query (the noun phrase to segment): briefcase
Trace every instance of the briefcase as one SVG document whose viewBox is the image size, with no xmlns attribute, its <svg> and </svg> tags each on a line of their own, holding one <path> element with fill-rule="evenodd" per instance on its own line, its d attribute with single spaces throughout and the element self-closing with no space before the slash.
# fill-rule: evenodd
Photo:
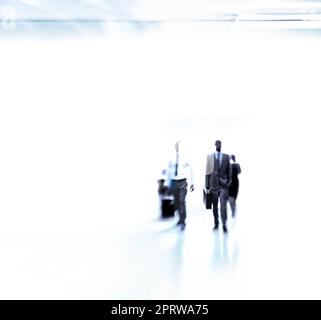
<svg viewBox="0 0 321 320">
<path fill-rule="evenodd" d="M 207 192 L 204 188 L 203 191 L 203 201 L 206 209 L 211 209 L 212 207 L 212 194 L 211 192 Z"/>
</svg>

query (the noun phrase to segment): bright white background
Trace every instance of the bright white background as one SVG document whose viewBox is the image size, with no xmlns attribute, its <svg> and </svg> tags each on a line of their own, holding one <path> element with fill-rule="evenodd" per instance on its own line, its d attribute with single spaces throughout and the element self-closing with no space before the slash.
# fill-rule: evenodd
<svg viewBox="0 0 321 320">
<path fill-rule="evenodd" d="M 247 32 L 239 28 L 186 25 L 168 24 L 139 34 L 114 30 L 105 38 L 52 40 L 24 39 L 0 42 L 0 79 L 1 96 L 0 119 L 0 284 L 0 298 L 60 299 L 163 298 L 320 298 L 321 278 L 319 190 L 319 96 L 321 40 L 310 35 L 296 36 L 267 31 Z M 236 154 L 243 171 L 240 177 L 239 214 L 236 221 L 229 220 L 230 233 L 213 235 L 211 214 L 203 209 L 201 194 L 206 153 L 212 152 L 214 142 L 218 137 L 223 143 L 223 151 Z M 176 221 L 163 222 L 156 220 L 159 216 L 156 182 L 177 138 L 183 140 L 194 164 L 196 192 L 188 195 L 188 224 L 184 235 L 171 227 Z"/>
</svg>

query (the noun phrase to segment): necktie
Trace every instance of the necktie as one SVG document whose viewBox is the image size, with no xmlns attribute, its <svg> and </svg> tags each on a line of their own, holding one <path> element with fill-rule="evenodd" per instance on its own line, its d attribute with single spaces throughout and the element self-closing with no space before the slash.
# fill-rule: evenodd
<svg viewBox="0 0 321 320">
<path fill-rule="evenodd" d="M 217 159 L 219 166 L 221 165 L 221 161 L 220 152 L 218 152 L 217 155 Z"/>
<path fill-rule="evenodd" d="M 178 174 L 178 163 L 179 157 L 177 152 L 176 157 L 175 172 L 175 176 L 179 175 Z"/>
</svg>

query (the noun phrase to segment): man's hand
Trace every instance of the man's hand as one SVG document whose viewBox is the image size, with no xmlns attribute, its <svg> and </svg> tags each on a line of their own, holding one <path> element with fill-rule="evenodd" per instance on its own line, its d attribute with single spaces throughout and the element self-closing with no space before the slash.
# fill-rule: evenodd
<svg viewBox="0 0 321 320">
<path fill-rule="evenodd" d="M 209 187 L 205 187 L 204 189 L 206 194 L 210 193 L 210 188 Z"/>
<path fill-rule="evenodd" d="M 193 192 L 194 191 L 194 187 L 193 183 L 190 187 L 190 191 Z"/>
</svg>

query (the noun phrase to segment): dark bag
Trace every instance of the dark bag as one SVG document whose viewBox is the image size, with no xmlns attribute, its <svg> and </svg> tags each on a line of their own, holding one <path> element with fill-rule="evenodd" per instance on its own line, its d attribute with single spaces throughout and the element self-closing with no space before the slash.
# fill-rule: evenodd
<svg viewBox="0 0 321 320">
<path fill-rule="evenodd" d="M 163 199 L 162 200 L 161 204 L 162 218 L 169 218 L 174 217 L 175 210 L 174 205 L 174 200 L 168 197 L 167 197 Z"/>
<path fill-rule="evenodd" d="M 212 207 L 212 194 L 211 192 L 207 192 L 204 188 L 203 191 L 203 201 L 206 209 L 211 209 Z"/>
</svg>

